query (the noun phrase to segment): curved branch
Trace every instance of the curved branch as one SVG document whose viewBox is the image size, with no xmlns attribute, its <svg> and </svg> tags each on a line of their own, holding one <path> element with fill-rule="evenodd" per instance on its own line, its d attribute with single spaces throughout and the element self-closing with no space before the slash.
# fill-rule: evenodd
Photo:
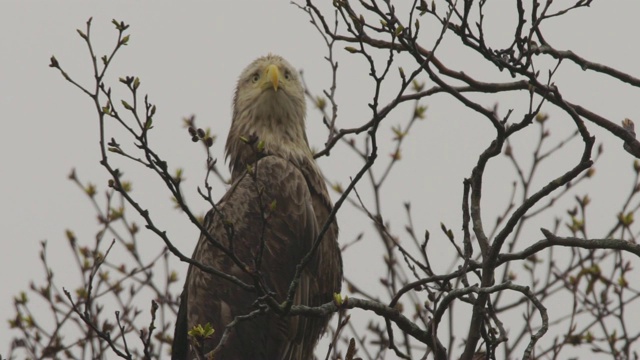
<svg viewBox="0 0 640 360">
<path fill-rule="evenodd" d="M 349 297 L 339 306 L 334 302 L 327 303 L 318 307 L 310 307 L 299 305 L 292 306 L 289 313 L 291 315 L 301 315 L 315 317 L 325 317 L 339 311 L 341 309 L 352 309 L 356 308 L 373 312 L 382 317 L 392 322 L 404 332 L 419 341 L 427 345 L 434 351 L 435 359 L 447 359 L 446 350 L 436 337 L 431 336 L 430 332 L 424 330 L 420 328 L 412 321 L 403 315 L 398 309 L 387 306 L 379 302 Z"/>
<path fill-rule="evenodd" d="M 546 239 L 540 240 L 534 244 L 519 252 L 514 253 L 502 254 L 498 255 L 498 264 L 503 264 L 510 261 L 517 260 L 521 260 L 533 255 L 540 251 L 553 246 L 558 246 L 588 249 L 603 249 L 620 250 L 628 252 L 640 257 L 640 244 L 635 244 L 626 240 L 616 239 L 583 239 L 572 237 L 560 237 L 555 235 L 545 228 L 540 229 Z"/>
</svg>

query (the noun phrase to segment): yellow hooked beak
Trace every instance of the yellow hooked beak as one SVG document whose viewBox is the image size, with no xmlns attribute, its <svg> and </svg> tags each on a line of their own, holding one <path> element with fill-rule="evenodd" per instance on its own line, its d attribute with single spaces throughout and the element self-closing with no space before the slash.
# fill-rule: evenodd
<svg viewBox="0 0 640 360">
<path fill-rule="evenodd" d="M 265 71 L 267 80 L 270 81 L 273 87 L 274 91 L 278 92 L 280 74 L 279 70 L 277 66 L 273 64 L 270 64 L 266 69 Z"/>
</svg>

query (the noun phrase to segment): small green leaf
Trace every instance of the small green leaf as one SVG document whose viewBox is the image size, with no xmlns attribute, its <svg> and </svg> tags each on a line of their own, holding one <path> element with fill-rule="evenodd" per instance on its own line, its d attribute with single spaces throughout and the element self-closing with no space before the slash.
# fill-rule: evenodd
<svg viewBox="0 0 640 360">
<path fill-rule="evenodd" d="M 584 229 L 584 221 L 579 219 L 574 216 L 572 216 L 571 219 L 571 225 L 570 223 L 569 228 L 573 233 L 580 231 Z"/>
<path fill-rule="evenodd" d="M 204 327 L 200 324 L 196 325 L 192 329 L 188 331 L 188 335 L 193 337 L 197 337 L 208 338 L 212 336 L 215 331 L 212 327 L 210 323 L 207 323 Z"/>
<path fill-rule="evenodd" d="M 414 79 L 412 83 L 414 91 L 419 92 L 424 88 L 424 82 L 420 82 Z"/>
<path fill-rule="evenodd" d="M 542 113 L 538 112 L 535 117 L 535 119 L 538 123 L 542 124 L 543 123 L 549 118 L 548 114 L 544 113 Z"/>
<path fill-rule="evenodd" d="M 176 272 L 174 271 L 172 271 L 169 276 L 168 279 L 168 283 L 172 283 L 177 281 L 178 280 L 178 276 Z"/>
<path fill-rule="evenodd" d="M 86 298 L 88 294 L 86 290 L 83 288 L 78 288 L 77 287 L 76 292 L 77 297 L 81 299 L 85 299 Z M 84 264 L 87 265 L 88 268 L 88 264 Z"/>
<path fill-rule="evenodd" d="M 126 108 L 125 109 L 129 110 L 133 110 L 133 107 L 128 103 L 124 100 L 121 100 L 122 105 Z"/>
<path fill-rule="evenodd" d="M 619 221 L 621 222 L 623 226 L 628 227 L 632 224 L 634 220 L 634 216 L 633 212 L 628 212 L 630 213 L 624 214 L 620 213 L 618 216 Z"/>
<path fill-rule="evenodd" d="M 67 238 L 72 245 L 74 245 L 76 241 L 76 237 L 73 231 L 68 229 L 65 232 L 65 234 Z"/>
<path fill-rule="evenodd" d="M 93 184 L 89 183 L 87 187 L 85 189 L 85 193 L 90 197 L 94 197 L 96 193 L 96 186 Z"/>
<path fill-rule="evenodd" d="M 406 132 L 403 131 L 399 125 L 397 126 L 392 127 L 392 131 L 394 134 L 394 140 L 398 140 L 397 141 L 401 140 L 406 136 Z"/>
<path fill-rule="evenodd" d="M 334 303 L 339 307 L 342 306 L 343 302 L 343 299 L 340 293 L 334 293 L 333 296 Z"/>
<path fill-rule="evenodd" d="M 588 343 L 592 343 L 594 341 L 594 337 L 592 333 L 590 331 L 586 331 L 588 332 L 584 335 L 584 341 Z"/>
<path fill-rule="evenodd" d="M 619 285 L 624 288 L 626 288 L 628 287 L 628 283 L 624 277 L 623 276 L 618 279 L 618 285 Z"/>
<path fill-rule="evenodd" d="M 404 30 L 404 27 L 402 25 L 398 25 L 395 30 L 395 36 L 400 36 Z"/>
<path fill-rule="evenodd" d="M 13 299 L 16 304 L 20 304 L 23 305 L 27 303 L 29 301 L 25 292 L 21 292 L 19 296 Z"/>
<path fill-rule="evenodd" d="M 132 189 L 132 183 L 129 181 L 122 181 L 121 183 L 121 187 L 124 192 L 130 192 Z"/>
</svg>

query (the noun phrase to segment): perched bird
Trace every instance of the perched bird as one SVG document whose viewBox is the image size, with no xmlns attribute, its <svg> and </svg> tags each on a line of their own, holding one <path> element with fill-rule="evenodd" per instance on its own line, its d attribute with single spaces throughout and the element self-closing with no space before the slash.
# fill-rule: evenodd
<svg viewBox="0 0 640 360">
<path fill-rule="evenodd" d="M 285 300 L 297 266 L 310 249 L 328 218 L 333 206 L 323 178 L 310 150 L 305 130 L 306 107 L 304 93 L 298 74 L 288 62 L 279 56 L 269 54 L 254 61 L 242 73 L 238 81 L 233 106 L 233 118 L 226 145 L 226 155 L 230 165 L 232 185 L 214 209 L 210 210 L 203 221 L 210 235 L 233 253 L 247 267 L 243 269 L 202 233 L 194 251 L 193 260 L 234 276 L 246 283 L 255 285 L 250 274 L 260 274 L 263 282 L 279 303 Z M 227 325 L 237 317 L 254 311 L 259 292 L 249 292 L 231 281 L 190 266 L 182 295 L 175 330 L 172 359 L 191 359 L 195 357 L 187 333 L 195 326 L 210 323 L 216 332 L 204 342 L 204 354 L 218 346 Z M 302 360 L 313 359 L 313 350 L 329 319 L 300 316 L 280 316 L 270 310 L 251 319 L 237 322 L 214 358 L 226 360 L 291 359 Z M 333 294 L 341 292 L 342 262 L 337 240 L 338 228 L 334 220 L 330 225 L 310 263 L 304 268 L 294 299 L 294 304 L 317 306 L 331 301 Z"/>
</svg>

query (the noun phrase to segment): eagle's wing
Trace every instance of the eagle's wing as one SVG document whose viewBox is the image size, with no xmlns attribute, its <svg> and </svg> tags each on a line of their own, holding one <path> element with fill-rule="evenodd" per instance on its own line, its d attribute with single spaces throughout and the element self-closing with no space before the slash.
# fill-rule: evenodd
<svg viewBox="0 0 640 360">
<path fill-rule="evenodd" d="M 172 346 L 172 360 L 176 360 L 187 359 L 189 351 L 188 333 L 187 314 L 187 300 L 186 282 L 185 284 L 185 288 L 181 294 L 179 307 L 177 315 Z M 191 266 L 188 271 L 187 278 L 190 278 Z"/>
<path fill-rule="evenodd" d="M 266 156 L 253 165 L 244 175 L 238 178 L 219 203 L 218 210 L 210 210 L 206 217 L 204 225 L 214 239 L 233 251 L 250 272 L 260 272 L 266 286 L 275 293 L 276 299 L 281 303 L 285 298 L 297 264 L 310 248 L 319 230 L 307 182 L 299 169 L 290 162 L 275 156 Z M 180 305 L 174 343 L 174 360 L 187 358 L 188 351 L 187 330 L 196 325 L 210 323 L 216 331 L 206 344 L 205 350 L 210 351 L 218 344 L 226 326 L 237 316 L 247 314 L 256 309 L 253 305 L 257 297 L 257 293 L 248 292 L 227 280 L 205 273 L 194 267 L 190 267 Z M 263 314 L 253 319 L 240 322 L 236 325 L 218 359 L 270 359 L 281 358 L 285 352 L 298 353 L 302 350 L 292 350 L 302 341 L 307 319 L 303 317 L 281 317 L 271 314 Z M 193 255 L 193 259 L 236 277 L 249 284 L 253 284 L 251 277 L 214 245 L 202 234 Z M 299 287 L 294 300 L 298 304 L 309 304 L 309 280 L 306 286 Z M 261 261 L 258 260 L 262 244 L 264 244 Z M 310 277 L 305 271 L 303 282 Z"/>
</svg>

